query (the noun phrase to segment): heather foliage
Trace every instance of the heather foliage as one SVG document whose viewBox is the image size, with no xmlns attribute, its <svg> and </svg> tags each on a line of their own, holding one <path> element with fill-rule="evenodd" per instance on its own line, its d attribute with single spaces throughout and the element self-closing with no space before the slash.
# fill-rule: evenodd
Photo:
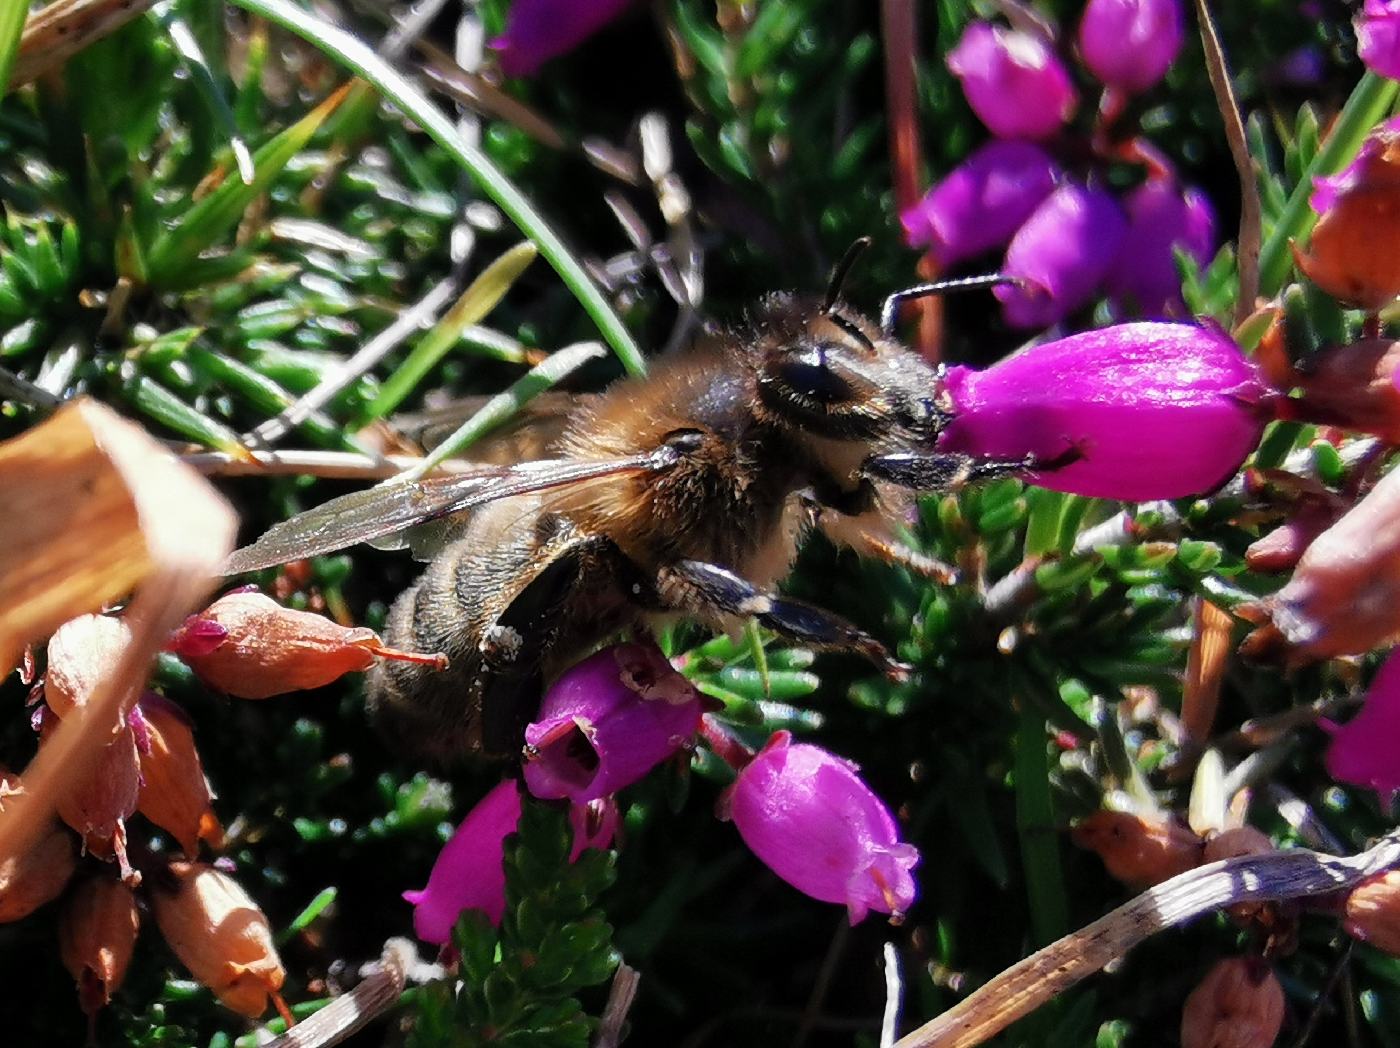
<svg viewBox="0 0 1400 1048">
<path fill-rule="evenodd" d="M 37 847 L 0 861 L 0 994 L 7 1043 L 251 1046 L 350 992 L 390 937 L 418 935 L 421 958 L 399 1000 L 349 1043 L 440 1045 L 735 1044 L 878 1044 L 887 1005 L 886 943 L 903 987 L 897 1027 L 906 1034 L 1025 956 L 1152 886 L 1216 860 L 1296 847 L 1349 855 L 1396 826 L 1400 523 L 1391 450 L 1400 431 L 1397 91 L 1396 2 L 1211 4 L 1240 107 L 1259 211 L 1257 301 L 1238 300 L 1254 269 L 1226 125 L 1211 89 L 1194 7 L 1169 0 L 1047 0 L 1040 4 L 488 0 L 443 8 L 256 0 L 165 0 L 114 26 L 58 1 L 71 58 L 0 14 L 0 66 L 14 72 L 0 115 L 0 438 L 27 431 L 79 394 L 106 401 L 206 468 L 243 513 L 245 538 L 369 479 L 325 465 L 478 442 L 547 390 L 594 391 L 780 288 L 818 294 L 847 244 L 872 237 L 843 294 L 863 311 L 919 280 L 1002 270 L 1020 281 L 896 317 L 900 338 L 945 365 L 941 449 L 1027 462 L 1021 473 L 922 498 L 894 526 L 918 557 L 864 560 L 814 535 L 782 590 L 850 618 L 910 668 L 888 677 L 849 653 L 809 651 L 751 623 L 720 634 L 682 617 L 594 654 L 545 689 L 521 763 L 425 768 L 396 754 L 369 725 L 361 672 L 386 660 L 433 666 L 438 653 L 385 646 L 387 606 L 420 570 L 407 551 L 361 547 L 242 577 L 171 636 L 147 691 L 112 724 L 101 776 L 73 785 Z M 1400 1045 L 1400 905 L 1382 872 L 1352 894 L 1221 908 L 1059 995 L 999 1036 L 1017 1046 L 1285 1043 Z M 92 692 L 127 635 L 120 607 L 68 622 L 2 685 L 0 817 L 37 748 Z M 609 984 L 624 963 L 642 978 L 623 1023 L 607 1020 Z M 250 468 L 252 450 L 298 455 L 304 475 Z"/>
</svg>

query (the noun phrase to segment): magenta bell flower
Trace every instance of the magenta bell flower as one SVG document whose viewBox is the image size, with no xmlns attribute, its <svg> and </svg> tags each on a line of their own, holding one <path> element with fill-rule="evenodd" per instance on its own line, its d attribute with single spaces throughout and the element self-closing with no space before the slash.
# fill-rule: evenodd
<svg viewBox="0 0 1400 1048">
<path fill-rule="evenodd" d="M 571 668 L 547 691 L 537 719 L 526 727 L 525 781 L 531 793 L 544 799 L 566 798 L 579 803 L 606 796 L 635 782 L 690 740 L 697 730 L 704 709 L 702 697 L 653 644 L 631 643 L 606 648 Z"/>
<path fill-rule="evenodd" d="M 1252 364 L 1222 330 L 1185 324 L 1142 322 L 1096 330 L 1028 348 L 984 370 L 954 367 L 945 376 L 955 418 L 941 436 L 938 449 L 1000 459 L 1032 455 L 1049 462 L 1073 453 L 1078 459 L 1031 476 L 1035 484 L 1058 491 L 1131 501 L 1178 498 L 1210 491 L 1231 477 L 1258 442 L 1268 414 L 1264 407 L 1270 396 Z"/>
<path fill-rule="evenodd" d="M 1153 86 L 1163 77 L 1181 49 L 1185 36 L 1184 20 L 1180 0 L 1088 0 L 1079 28 L 1079 48 L 1085 64 L 1105 84 L 1129 93 L 1139 93 Z"/>
<path fill-rule="evenodd" d="M 1012 238 L 1001 272 L 1022 279 L 1027 285 L 996 287 L 995 296 L 1002 302 L 1006 323 L 1019 328 L 1037 328 L 1052 325 L 1091 300 L 1115 257 L 1128 225 L 1121 209 L 1108 192 L 1076 184 L 1066 184 L 1055 191 L 1036 210 Z"/>
<path fill-rule="evenodd" d="M 1400 0 L 1365 0 L 1363 9 L 1355 22 L 1359 57 L 1366 66 L 1379 75 L 1394 79 L 1400 79 Z"/>
<path fill-rule="evenodd" d="M 504 33 L 489 42 L 489 47 L 496 51 L 501 70 L 508 76 L 527 76 L 535 74 L 544 62 L 572 50 L 631 6 L 634 0 L 512 0 Z"/>
<path fill-rule="evenodd" d="M 1214 213 L 1207 198 L 1198 189 L 1188 188 L 1184 192 L 1168 179 L 1146 182 L 1128 195 L 1124 203 L 1128 218 L 1128 226 L 1116 258 L 1105 279 L 1106 290 L 1124 307 L 1134 307 L 1132 312 L 1151 317 L 1185 314 L 1174 248 L 1181 247 L 1202 267 L 1211 259 L 1216 241 Z"/>
<path fill-rule="evenodd" d="M 419 939 L 446 946 L 451 940 L 451 930 L 466 909 L 482 911 L 493 925 L 500 925 L 505 909 L 504 840 L 517 830 L 521 814 L 521 799 L 517 782 L 508 779 L 491 790 L 468 814 L 436 858 L 425 889 L 404 892 L 402 897 L 415 906 L 414 927 Z M 617 826 L 616 807 L 609 806 L 576 806 L 570 813 L 575 836 L 569 862 L 575 861 L 585 848 L 606 848 L 611 841 Z"/>
<path fill-rule="evenodd" d="M 1000 138 L 1041 140 L 1054 135 L 1073 113 L 1078 98 L 1066 70 L 1049 42 L 1024 32 L 976 21 L 970 23 L 955 48 L 946 56 L 949 69 L 960 80 L 969 105 L 993 134 Z"/>
<path fill-rule="evenodd" d="M 920 861 L 917 849 L 899 840 L 898 828 L 889 810 L 858 775 L 854 765 L 812 744 L 792 744 L 790 733 L 779 730 L 742 770 L 722 802 L 722 817 L 731 818 L 750 850 L 782 879 L 816 900 L 846 904 L 852 925 L 863 919 L 870 909 L 901 918 L 917 896 L 911 869 Z"/>
<path fill-rule="evenodd" d="M 900 215 L 910 246 L 929 245 L 929 251 L 943 268 L 1006 243 L 1053 189 L 1061 176 L 1061 169 L 1042 149 L 1028 142 L 992 140 L 980 147 L 926 194 L 920 202 Z"/>
<path fill-rule="evenodd" d="M 1328 773 L 1336 780 L 1375 790 L 1387 806 L 1400 788 L 1400 650 L 1389 655 L 1374 678 L 1361 711 L 1343 726 L 1337 727 L 1329 722 L 1319 723 L 1335 732 L 1325 759 Z"/>
</svg>

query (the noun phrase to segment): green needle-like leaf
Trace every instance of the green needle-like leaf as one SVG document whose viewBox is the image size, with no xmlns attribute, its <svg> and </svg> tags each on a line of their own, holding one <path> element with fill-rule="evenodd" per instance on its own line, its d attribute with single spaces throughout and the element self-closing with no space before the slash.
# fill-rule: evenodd
<svg viewBox="0 0 1400 1048">
<path fill-rule="evenodd" d="M 6 94 L 15 57 L 18 50 L 29 5 L 21 0 L 4 0 L 0 5 L 0 96 Z"/>
<path fill-rule="evenodd" d="M 407 358 L 389 378 L 366 412 L 367 420 L 382 418 L 389 414 L 407 398 L 421 381 L 458 341 L 464 329 L 479 322 L 495 307 L 536 256 L 537 250 L 533 244 L 526 242 L 515 246 L 490 263 L 470 284 L 452 307 L 422 339 Z"/>
<path fill-rule="evenodd" d="M 462 140 L 451 120 L 416 87 L 356 37 L 325 22 L 287 0 L 233 0 L 238 6 L 264 17 L 299 35 L 374 84 L 381 92 L 415 122 L 474 178 L 480 188 L 532 241 L 590 315 L 629 373 L 644 374 L 645 364 L 637 346 L 596 285 L 553 230 L 518 188 L 499 171 L 484 152 Z"/>
<path fill-rule="evenodd" d="M 215 189 L 184 212 L 172 227 L 157 237 L 146 256 L 147 279 L 153 284 L 162 285 L 177 279 L 185 269 L 197 261 L 201 253 L 235 226 L 251 202 L 266 189 L 292 158 L 304 148 L 325 120 L 343 100 L 350 88 L 349 83 L 340 88 L 300 120 L 284 130 L 256 151 L 253 157 L 254 177 L 250 184 L 230 173 Z"/>
</svg>

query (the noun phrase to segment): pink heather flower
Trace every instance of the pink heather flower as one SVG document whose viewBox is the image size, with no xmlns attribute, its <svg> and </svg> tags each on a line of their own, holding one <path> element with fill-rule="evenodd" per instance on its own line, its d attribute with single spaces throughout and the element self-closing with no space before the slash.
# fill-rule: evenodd
<svg viewBox="0 0 1400 1048">
<path fill-rule="evenodd" d="M 1390 654 L 1374 678 L 1361 711 L 1340 728 L 1333 726 L 1334 735 L 1326 756 L 1326 766 L 1329 774 L 1336 780 L 1375 790 L 1387 805 L 1400 787 L 1400 650 Z"/>
<path fill-rule="evenodd" d="M 790 733 L 780 730 L 740 772 L 722 802 L 722 815 L 732 819 L 748 847 L 782 879 L 817 900 L 846 904 L 852 925 L 863 919 L 870 909 L 901 918 L 917 896 L 911 870 L 920 861 L 916 848 L 900 841 L 897 825 L 888 809 L 859 777 L 853 764 L 811 744 L 792 744 Z"/>
<path fill-rule="evenodd" d="M 1108 192 L 1076 184 L 1058 187 L 1036 210 L 1012 238 L 1001 272 L 1024 280 L 1027 286 L 1001 286 L 995 290 L 1008 324 L 1022 328 L 1038 328 L 1052 325 L 1092 299 L 1115 257 L 1128 225 L 1121 209 Z"/>
<path fill-rule="evenodd" d="M 521 799 L 517 782 L 507 780 L 494 787 L 468 814 L 436 858 L 425 889 L 403 892 L 403 898 L 415 906 L 414 931 L 423 941 L 446 945 L 451 941 L 451 931 L 461 914 L 468 909 L 483 912 L 493 925 L 499 925 L 505 909 L 504 840 L 517 830 L 521 814 Z M 607 848 L 617 827 L 617 811 L 612 805 L 577 806 L 570 814 L 575 838 L 569 861 L 574 862 L 585 848 Z"/>
<path fill-rule="evenodd" d="M 1225 332 L 1187 324 L 1141 322 L 1095 330 L 1026 349 L 982 371 L 954 366 L 945 376 L 955 418 L 940 437 L 939 448 L 993 458 L 1017 458 L 1030 454 L 1048 462 L 1072 452 L 1080 457 L 1056 469 L 1032 474 L 1035 483 L 1054 490 L 1129 501 L 1179 498 L 1212 490 L 1229 478 L 1257 445 L 1265 420 L 1261 405 L 1269 396 L 1254 367 Z"/>
<path fill-rule="evenodd" d="M 1201 267 L 1210 260 L 1216 241 L 1214 213 L 1206 196 L 1193 187 L 1183 191 L 1171 180 L 1155 180 L 1144 183 L 1128 195 L 1124 203 L 1129 225 L 1105 281 L 1105 288 L 1117 301 L 1120 307 L 1145 316 L 1183 315 L 1185 311 L 1180 295 L 1181 283 L 1175 260 L 1175 247 L 1183 248 Z"/>
<path fill-rule="evenodd" d="M 980 147 L 927 193 L 920 202 L 900 215 L 910 246 L 929 245 L 930 254 L 944 267 L 1005 244 L 1054 188 L 1061 176 L 1060 168 L 1042 149 L 1028 142 L 992 140 Z"/>
<path fill-rule="evenodd" d="M 1184 38 L 1184 21 L 1180 0 L 1088 0 L 1079 28 L 1079 46 L 1085 65 L 1105 84 L 1129 93 L 1139 93 L 1155 85 L 1163 76 L 1180 51 Z"/>
<path fill-rule="evenodd" d="M 949 69 L 960 80 L 969 105 L 993 134 L 1000 138 L 1040 140 L 1054 135 L 1073 113 L 1078 99 L 1067 72 L 1050 44 L 1037 36 L 979 21 L 970 22 L 955 48 L 946 56 Z"/>
<path fill-rule="evenodd" d="M 527 76 L 535 74 L 544 62 L 572 50 L 630 7 L 634 0 L 512 0 L 504 33 L 489 42 L 489 47 L 496 51 L 501 70 L 508 76 Z"/>
<path fill-rule="evenodd" d="M 1359 57 L 1368 68 L 1382 76 L 1400 80 L 1400 0 L 1365 0 L 1363 9 L 1355 22 Z"/>
<path fill-rule="evenodd" d="M 568 670 L 546 693 L 537 720 L 526 727 L 525 781 L 531 793 L 544 799 L 565 798 L 581 803 L 605 796 L 637 781 L 694 737 L 703 711 L 702 697 L 654 645 L 630 643 L 604 649 Z"/>
</svg>

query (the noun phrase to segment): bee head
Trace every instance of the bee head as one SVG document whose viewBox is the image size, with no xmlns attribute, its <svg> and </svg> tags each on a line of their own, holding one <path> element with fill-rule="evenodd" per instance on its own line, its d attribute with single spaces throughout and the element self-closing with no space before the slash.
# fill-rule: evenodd
<svg viewBox="0 0 1400 1048">
<path fill-rule="evenodd" d="M 789 298 L 776 296 L 765 303 L 765 315 L 760 322 L 762 354 L 759 372 L 759 394 L 766 409 L 794 428 L 823 438 L 873 443 L 902 436 L 902 441 L 931 442 L 951 418 L 941 395 L 942 381 L 938 371 L 894 340 L 883 335 L 869 319 L 837 302 L 817 309 Z"/>
</svg>

